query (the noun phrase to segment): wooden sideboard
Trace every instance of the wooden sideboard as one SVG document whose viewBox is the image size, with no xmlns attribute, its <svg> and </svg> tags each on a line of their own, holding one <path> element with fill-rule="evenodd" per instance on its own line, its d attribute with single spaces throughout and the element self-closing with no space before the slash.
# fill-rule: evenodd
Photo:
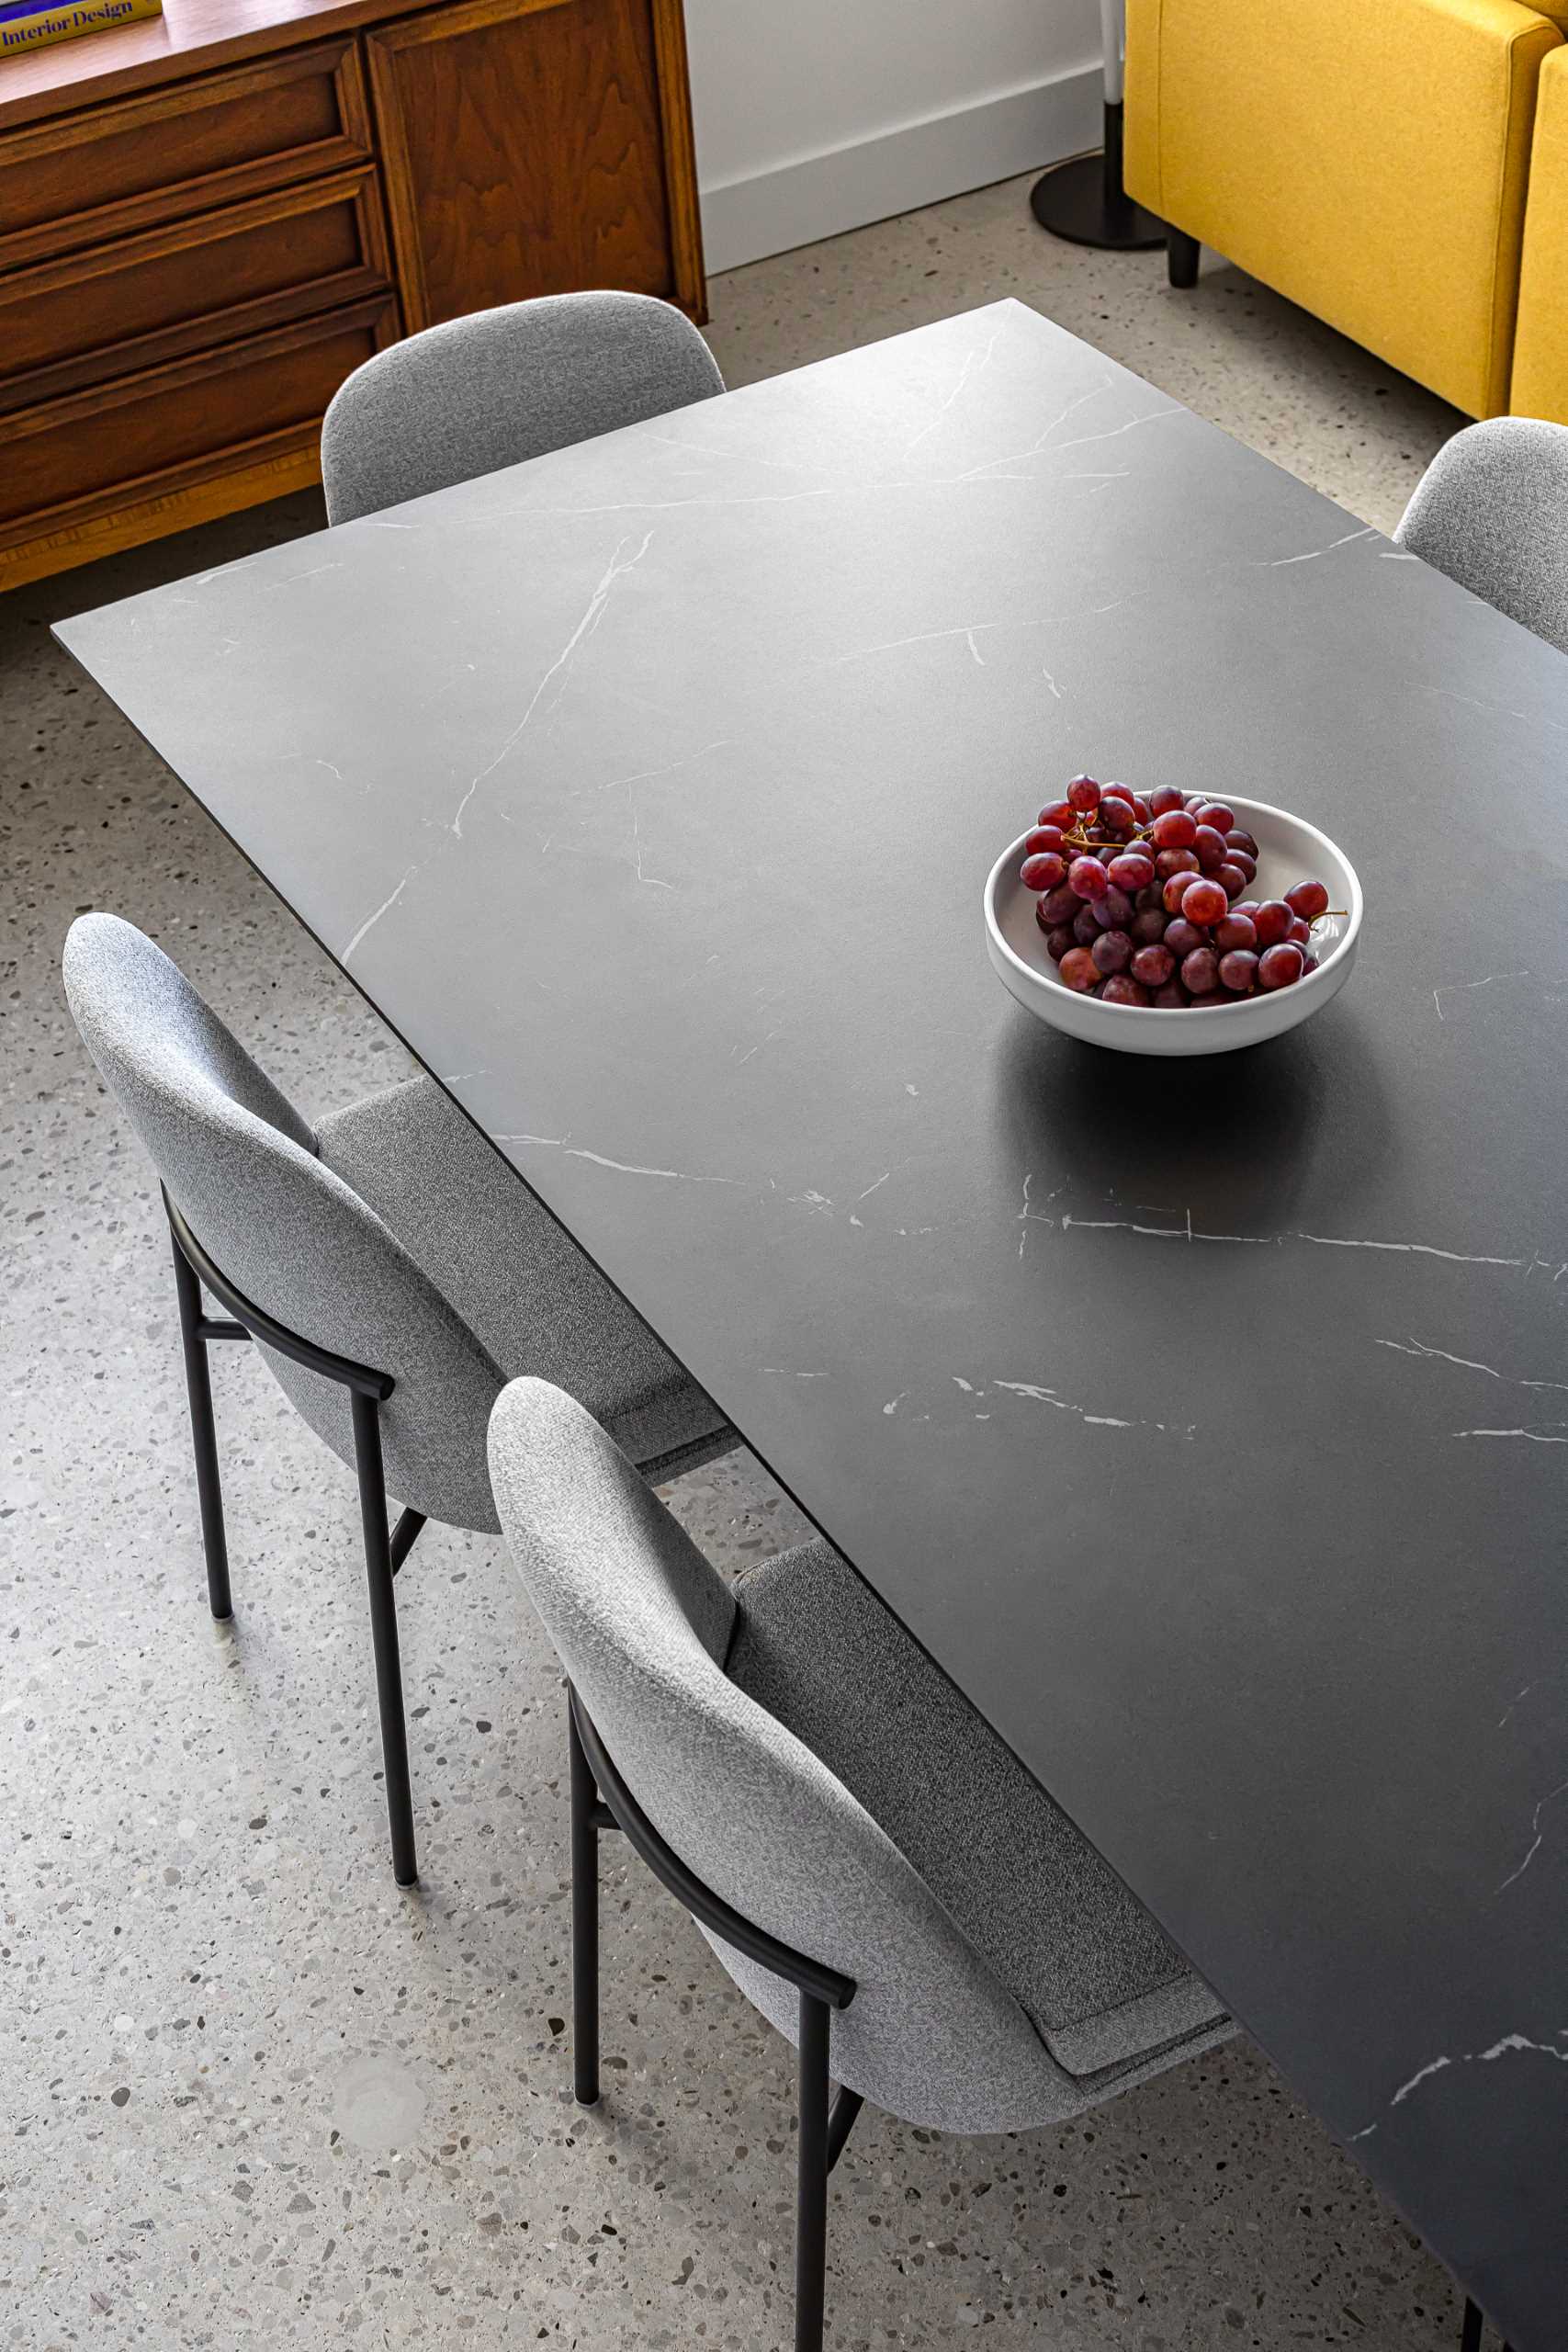
<svg viewBox="0 0 1568 2352">
<path fill-rule="evenodd" d="M 0 587 L 39 577 L 317 481 L 319 422 L 331 395 L 354 367 L 400 335 L 480 307 L 550 292 L 609 286 L 657 294 L 706 316 L 681 0 L 167 0 L 164 17 L 0 61 Z"/>
</svg>

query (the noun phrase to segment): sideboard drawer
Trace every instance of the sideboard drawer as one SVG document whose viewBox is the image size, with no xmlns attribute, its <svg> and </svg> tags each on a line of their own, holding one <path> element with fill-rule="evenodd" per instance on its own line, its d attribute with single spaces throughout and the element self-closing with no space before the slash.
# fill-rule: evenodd
<svg viewBox="0 0 1568 2352">
<path fill-rule="evenodd" d="M 9 415 L 5 426 L 9 460 L 0 470 L 0 547 L 84 517 L 134 492 L 139 498 L 315 441 L 321 414 L 345 376 L 397 334 L 396 306 L 390 295 L 378 295 L 255 336 Z"/>
<path fill-rule="evenodd" d="M 288 188 L 82 253 L 0 275 L 0 412 L 34 404 L 196 351 L 243 338 L 305 312 L 333 308 L 387 288 L 389 266 L 374 166 Z"/>
<path fill-rule="evenodd" d="M 0 134 L 0 268 L 87 246 L 217 204 L 371 159 L 372 146 L 362 73 L 355 42 L 347 39 L 323 42 Z"/>
</svg>

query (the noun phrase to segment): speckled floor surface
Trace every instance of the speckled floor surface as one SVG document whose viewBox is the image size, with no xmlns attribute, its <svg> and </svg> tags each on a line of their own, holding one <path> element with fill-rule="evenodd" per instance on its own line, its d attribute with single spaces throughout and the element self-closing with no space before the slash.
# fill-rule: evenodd
<svg viewBox="0 0 1568 2352">
<path fill-rule="evenodd" d="M 241 863 L 47 639 L 49 619 L 312 527 L 318 504 L 305 495 L 0 600 L 0 1220 L 5 1429 L 0 1577 L 0 2346 L 494 2346 L 538 2342 L 612 2352 L 696 2345 L 758 2352 L 786 2342 L 793 2194 L 788 2052 L 732 1991 L 694 1930 L 635 1865 L 613 1880 L 605 1915 L 607 2098 L 589 2115 L 568 2098 L 564 1754 L 558 1679 L 496 1543 L 430 1530 L 399 1585 L 424 1885 L 400 1895 L 386 1866 L 354 1490 L 254 1363 L 222 1354 L 216 1368 L 238 1613 L 231 1630 L 207 1618 L 164 1241 L 150 1172 L 96 1087 L 59 998 L 58 949 L 76 909 L 113 907 L 158 935 L 310 1110 L 399 1074 L 401 1057 Z M 1238 2043 L 1061 2132 L 1017 2141 L 945 2141 L 867 2115 L 833 2182 L 829 2291 L 836 2346 L 1039 2346 L 1089 2352 L 1353 2344 L 1401 2352 L 1455 2340 L 1451 2285 L 1256 2052 Z M 1391 525 L 1427 456 L 1458 421 L 1438 404 L 1228 269 L 1211 267 L 1195 296 L 1168 293 L 1159 255 L 1109 258 L 1051 243 L 1032 226 L 1017 183 L 741 272 L 714 287 L 714 345 L 737 382 L 1014 291 L 1380 524 Z M 799 1533 L 793 1510 L 739 1454 L 681 1484 L 675 1504 L 714 1557 L 740 1565 Z"/>
</svg>

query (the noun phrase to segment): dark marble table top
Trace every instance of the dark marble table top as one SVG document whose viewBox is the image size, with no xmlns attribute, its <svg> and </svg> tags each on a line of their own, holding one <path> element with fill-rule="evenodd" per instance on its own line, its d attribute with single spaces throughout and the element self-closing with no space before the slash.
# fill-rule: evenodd
<svg viewBox="0 0 1568 2352">
<path fill-rule="evenodd" d="M 1307 2099 L 1527 2352 L 1562 2345 L 1568 2316 L 1568 661 L 1026 308 L 1007 301 L 73 620 L 62 639 L 728 1413 L 749 1441 L 1126 1879 Z M 1161 1064 L 1096 1053 L 1040 1028 L 1004 994 L 986 961 L 980 886 L 996 853 L 1076 769 L 1270 799 L 1328 830 L 1359 866 L 1369 911 L 1351 984 L 1317 1020 L 1251 1054 Z"/>
</svg>

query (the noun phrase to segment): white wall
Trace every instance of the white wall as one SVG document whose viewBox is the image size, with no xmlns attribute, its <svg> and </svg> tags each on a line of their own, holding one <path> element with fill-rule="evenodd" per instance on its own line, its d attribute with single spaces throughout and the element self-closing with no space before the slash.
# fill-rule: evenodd
<svg viewBox="0 0 1568 2352">
<path fill-rule="evenodd" d="M 1100 27 L 1097 0 L 685 0 L 707 266 L 713 273 L 1048 163 L 1099 142 Z"/>
</svg>

